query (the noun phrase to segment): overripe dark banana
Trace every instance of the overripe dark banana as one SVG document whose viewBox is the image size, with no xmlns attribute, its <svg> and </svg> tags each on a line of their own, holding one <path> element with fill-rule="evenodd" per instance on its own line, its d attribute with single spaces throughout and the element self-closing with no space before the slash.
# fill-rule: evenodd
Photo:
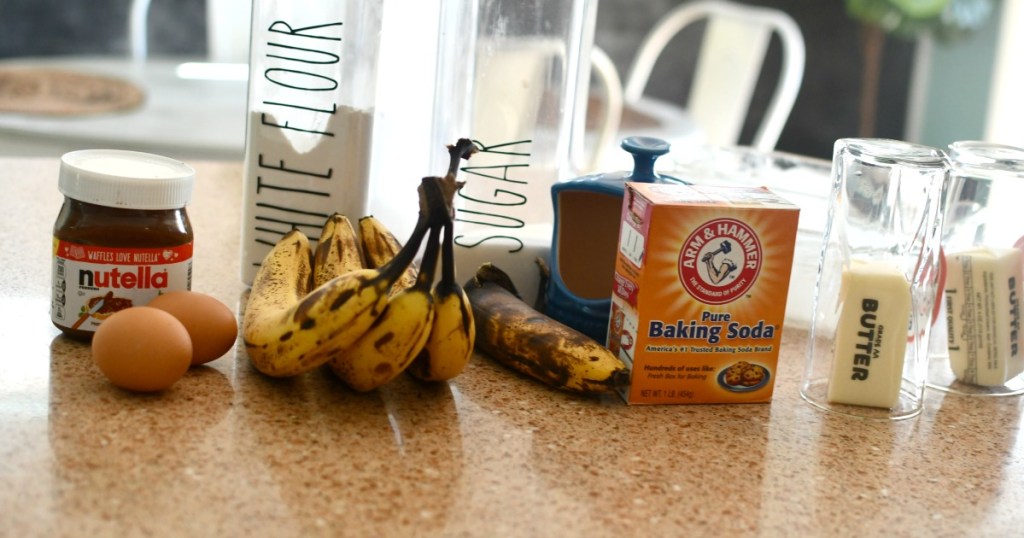
<svg viewBox="0 0 1024 538">
<path fill-rule="evenodd" d="M 483 264 L 474 276 L 465 286 L 477 324 L 476 347 L 505 366 L 559 389 L 582 393 L 600 393 L 612 390 L 628 382 L 628 370 L 624 363 L 604 346 L 591 338 L 549 317 L 530 306 L 517 295 L 507 274 L 491 264 Z"/>
</svg>

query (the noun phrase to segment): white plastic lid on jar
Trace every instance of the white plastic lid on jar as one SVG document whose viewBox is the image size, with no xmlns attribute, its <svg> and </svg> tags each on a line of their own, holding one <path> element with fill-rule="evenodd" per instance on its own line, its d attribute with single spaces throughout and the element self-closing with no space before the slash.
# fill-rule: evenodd
<svg viewBox="0 0 1024 538">
<path fill-rule="evenodd" d="M 182 208 L 190 202 L 196 171 L 187 164 L 170 158 L 141 152 L 107 149 L 91 149 L 70 152 L 62 155 L 58 184 L 59 191 L 66 196 L 82 202 L 117 208 L 157 210 Z"/>
</svg>

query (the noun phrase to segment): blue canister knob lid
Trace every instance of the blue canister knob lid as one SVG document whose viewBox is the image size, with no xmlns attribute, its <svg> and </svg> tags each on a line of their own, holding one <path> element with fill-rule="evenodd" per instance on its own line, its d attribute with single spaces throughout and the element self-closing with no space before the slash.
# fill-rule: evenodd
<svg viewBox="0 0 1024 538">
<path fill-rule="evenodd" d="M 625 138 L 621 143 L 621 148 L 633 155 L 634 169 L 626 180 L 638 182 L 654 182 L 660 179 L 654 170 L 655 161 L 660 156 L 668 153 L 670 149 L 670 144 L 662 139 L 652 137 L 634 136 Z"/>
</svg>

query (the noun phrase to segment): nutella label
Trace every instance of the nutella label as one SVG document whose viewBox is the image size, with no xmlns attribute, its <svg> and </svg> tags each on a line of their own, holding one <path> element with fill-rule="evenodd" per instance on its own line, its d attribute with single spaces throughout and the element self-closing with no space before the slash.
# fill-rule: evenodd
<svg viewBox="0 0 1024 538">
<path fill-rule="evenodd" d="M 174 247 L 142 248 L 125 248 L 77 244 L 53 238 L 53 299 L 51 307 L 51 319 L 57 325 L 83 331 L 95 331 L 102 321 L 115 312 L 133 306 L 143 306 L 160 294 L 171 291 L 191 289 L 192 243 Z"/>
</svg>

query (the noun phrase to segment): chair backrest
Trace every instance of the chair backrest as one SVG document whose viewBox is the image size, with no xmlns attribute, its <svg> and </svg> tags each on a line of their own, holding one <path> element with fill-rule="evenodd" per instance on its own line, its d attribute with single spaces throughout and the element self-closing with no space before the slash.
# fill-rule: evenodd
<svg viewBox="0 0 1024 538">
<path fill-rule="evenodd" d="M 627 104 L 641 99 L 655 63 L 667 44 L 684 28 L 698 21 L 707 21 L 687 105 L 688 112 L 704 133 L 707 143 L 725 145 L 736 144 L 746 118 L 772 33 L 778 33 L 782 46 L 782 70 L 773 95 L 751 145 L 762 150 L 770 150 L 774 148 L 791 111 L 802 82 L 806 53 L 803 37 L 795 21 L 785 13 L 776 9 L 750 6 L 722 0 L 697 0 L 679 5 L 663 17 L 645 37 L 636 56 L 624 90 L 624 98 Z"/>
<path fill-rule="evenodd" d="M 148 56 L 148 29 L 147 27 L 150 4 L 150 0 L 132 0 L 130 7 L 128 21 L 128 27 L 129 49 L 131 58 L 138 62 L 145 61 Z"/>
<path fill-rule="evenodd" d="M 624 101 L 622 83 L 614 63 L 604 50 L 597 46 L 593 46 L 590 52 L 590 60 L 591 72 L 603 94 L 602 112 L 596 130 L 596 137 L 590 155 L 586 155 L 584 136 L 579 135 L 574 131 L 573 141 L 572 162 L 579 173 L 592 173 L 599 170 L 610 153 L 617 151 L 619 132 L 623 110 Z M 580 121 L 585 122 L 586 110 L 592 103 L 588 103 L 579 110 L 583 116 Z M 585 129 L 577 132 L 583 133 Z"/>
</svg>

